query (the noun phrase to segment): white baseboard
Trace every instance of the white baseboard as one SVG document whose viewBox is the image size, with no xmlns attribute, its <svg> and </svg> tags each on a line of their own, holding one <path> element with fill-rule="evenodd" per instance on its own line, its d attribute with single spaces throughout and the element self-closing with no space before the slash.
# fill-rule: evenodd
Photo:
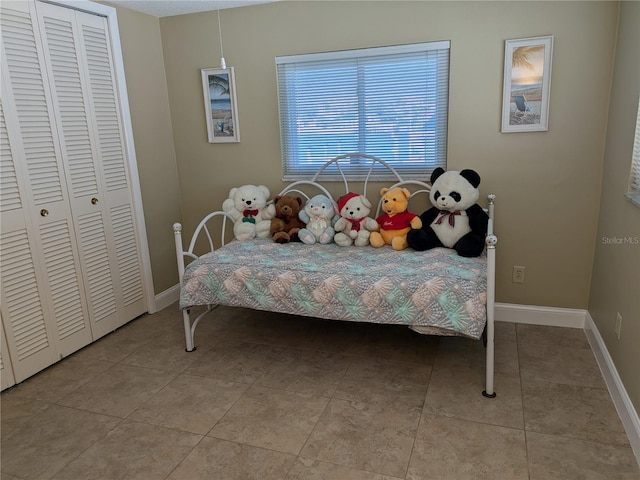
<svg viewBox="0 0 640 480">
<path fill-rule="evenodd" d="M 586 319 L 585 332 L 602 374 L 627 435 L 638 464 L 640 465 L 640 419 L 629 397 L 606 346 L 590 314 L 587 312 Z"/>
<path fill-rule="evenodd" d="M 163 309 L 179 300 L 180 292 L 180 286 L 181 285 L 177 284 L 162 292 L 155 297 L 156 305 L 156 312 Z"/>
<path fill-rule="evenodd" d="M 537 325 L 553 326 L 584 329 L 587 310 L 536 306 L 501 303 L 495 303 L 495 321 L 510 322 Z"/>
</svg>

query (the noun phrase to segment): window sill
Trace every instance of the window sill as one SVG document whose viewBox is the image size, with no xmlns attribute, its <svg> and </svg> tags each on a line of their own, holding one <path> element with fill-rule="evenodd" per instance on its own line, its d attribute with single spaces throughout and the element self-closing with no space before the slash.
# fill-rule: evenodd
<svg viewBox="0 0 640 480">
<path fill-rule="evenodd" d="M 638 193 L 626 193 L 625 196 L 630 202 L 639 207 L 640 207 L 640 192 Z"/>
</svg>

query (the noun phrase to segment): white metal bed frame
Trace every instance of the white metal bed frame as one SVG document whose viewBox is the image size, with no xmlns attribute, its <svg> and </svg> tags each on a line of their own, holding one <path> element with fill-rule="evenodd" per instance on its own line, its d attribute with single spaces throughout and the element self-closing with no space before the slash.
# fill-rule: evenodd
<svg viewBox="0 0 640 480">
<path fill-rule="evenodd" d="M 496 396 L 494 388 L 495 342 L 495 270 L 497 238 L 493 232 L 495 195 L 487 195 L 488 206 L 486 210 L 489 216 L 488 231 L 485 242 L 487 253 L 487 298 L 486 305 L 487 321 L 483 338 L 486 349 L 485 389 L 482 393 L 485 397 L 492 398 Z M 328 197 L 333 198 L 327 189 L 318 182 L 323 173 L 334 164 L 343 181 L 346 193 L 350 192 L 347 178 L 339 162 L 355 158 L 371 161 L 368 172 L 364 178 L 363 194 L 366 198 L 369 180 L 377 164 L 386 168 L 398 180 L 390 187 L 418 187 L 412 193 L 411 197 L 423 193 L 430 193 L 430 184 L 415 180 L 405 180 L 386 162 L 374 156 L 360 153 L 351 153 L 335 157 L 324 164 L 310 180 L 295 181 L 283 189 L 279 195 L 296 192 L 309 199 L 309 194 L 299 189 L 304 186 L 315 188 Z M 182 226 L 179 222 L 173 225 L 180 285 L 182 286 L 185 269 L 185 257 L 195 261 L 198 257 L 194 252 L 197 241 L 203 232 L 208 242 L 209 252 L 216 250 L 207 223 L 219 216 L 222 224 L 220 245 L 224 247 L 227 219 L 233 224 L 233 219 L 223 211 L 214 211 L 203 218 L 194 231 L 187 250 L 183 249 Z M 195 350 L 194 338 L 195 330 L 201 319 L 217 307 L 217 305 L 207 305 L 206 310 L 193 320 L 189 309 L 183 309 L 183 318 L 187 352 Z M 379 215 L 382 199 L 379 200 L 375 218 Z"/>
</svg>

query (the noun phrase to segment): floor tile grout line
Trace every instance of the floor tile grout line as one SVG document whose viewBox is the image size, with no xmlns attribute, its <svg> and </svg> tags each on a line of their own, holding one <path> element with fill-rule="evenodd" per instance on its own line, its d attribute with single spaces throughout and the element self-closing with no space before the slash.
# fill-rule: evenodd
<svg viewBox="0 0 640 480">
<path fill-rule="evenodd" d="M 318 419 L 300 448 L 297 454 L 296 453 L 296 458 L 308 458 L 315 461 L 322 461 L 324 460 L 315 459 L 308 457 L 301 456 L 301 454 L 304 450 L 317 427 L 323 417 L 327 411 L 334 397 L 328 399 L 328 401 L 322 411 L 319 416 L 318 414 Z M 293 466 L 287 471 L 287 477 Z"/>
<path fill-rule="evenodd" d="M 563 434 L 557 434 L 551 433 L 530 429 L 526 429 L 524 433 L 530 433 L 544 435 L 564 439 L 590 443 L 592 444 L 617 448 L 626 448 L 631 449 L 630 444 L 624 445 L 619 445 L 612 443 L 603 442 L 591 439 L 576 436 L 572 436 Z"/>
<path fill-rule="evenodd" d="M 357 358 L 368 359 L 375 358 L 368 355 L 340 352 L 330 350 L 306 347 L 297 347 L 289 345 L 268 343 L 269 342 L 263 342 L 248 340 L 233 340 L 239 343 L 245 343 L 264 346 L 303 351 L 306 352 L 316 352 L 335 355 L 339 355 Z M 413 362 L 397 360 L 388 360 L 389 363 L 400 365 L 415 364 L 425 366 L 430 366 Z"/>
<path fill-rule="evenodd" d="M 54 400 L 47 400 L 19 391 L 25 389 L 29 383 L 37 383 L 39 378 L 42 379 L 45 373 L 54 371 L 54 368 L 60 369 L 64 368 L 64 362 L 72 358 L 78 351 L 60 360 L 54 364 L 17 384 L 13 385 L 2 392 L 3 395 L 13 392 L 14 395 L 20 397 L 25 397 L 33 400 L 37 400 L 45 403 L 57 405 L 57 402 L 86 385 L 88 383 L 98 378 L 117 365 L 117 362 L 107 361 L 101 361 L 107 363 L 112 363 L 109 367 L 103 371 L 99 372 L 93 376 L 88 378 L 74 389 L 66 393 L 61 397 Z"/>
<path fill-rule="evenodd" d="M 404 474 L 403 478 L 406 478 L 409 473 L 409 471 L 415 448 L 420 427 L 422 424 L 422 420 L 425 414 L 426 396 L 427 398 L 429 386 L 431 382 L 431 375 L 433 372 L 433 367 L 432 367 L 429 381 L 423 398 L 423 402 L 420 414 L 416 428 L 415 433 L 412 444 Z"/>
<path fill-rule="evenodd" d="M 531 480 L 532 473 L 531 470 L 532 464 L 530 456 L 529 439 L 528 433 L 525 429 L 524 432 L 524 438 L 525 454 L 527 470 L 527 473 L 529 480 Z"/>
<path fill-rule="evenodd" d="M 309 433 L 305 441 L 302 445 L 296 457 L 300 457 L 300 455 L 308 443 L 313 434 L 332 401 L 332 400 L 336 399 L 335 395 L 338 390 L 340 384 L 344 379 L 347 373 L 353 364 L 354 360 L 352 357 L 349 365 L 345 370 L 343 374 L 336 387 L 329 398 L 323 410 L 318 417 L 318 419 Z M 286 473 L 288 474 L 291 469 Z"/>
<path fill-rule="evenodd" d="M 310 457 L 306 457 L 302 455 L 297 455 L 295 459 L 303 459 L 329 464 L 334 466 L 361 472 L 369 473 L 373 475 L 383 476 L 395 478 L 401 478 L 405 479 L 406 475 L 402 477 L 398 477 L 375 471 L 370 469 L 360 468 L 353 467 L 326 460 L 315 459 Z M 284 479 L 286 480 L 294 465 L 287 471 L 287 477 Z"/>
<path fill-rule="evenodd" d="M 546 436 L 560 439 L 577 441 L 587 443 L 594 445 L 610 447 L 620 449 L 627 449 L 632 451 L 631 445 L 622 446 L 609 443 L 601 442 L 594 440 L 576 437 L 572 437 L 568 436 L 536 431 L 534 430 L 525 430 L 525 433 L 529 433 L 533 434 Z"/>
<path fill-rule="evenodd" d="M 184 456 L 176 465 L 164 478 L 164 480 L 168 479 L 180 466 L 202 442 L 206 436 L 207 435 L 201 435 L 201 437 L 198 441 Z"/>
<path fill-rule="evenodd" d="M 64 466 L 55 472 L 52 477 L 58 474 L 68 467 L 71 463 L 77 459 L 91 448 L 121 425 L 124 419 L 119 417 L 112 417 L 118 419 L 118 422 L 111 429 L 107 431 L 101 436 L 92 443 L 88 445 L 83 449 L 75 456 L 67 462 L 66 462 Z M 84 411 L 85 410 L 77 409 L 76 410 Z M 69 408 L 74 408 L 72 407 L 66 407 Z M 94 412 L 88 412 L 91 413 L 96 413 Z"/>
<path fill-rule="evenodd" d="M 107 362 L 112 364 L 106 369 L 89 378 L 88 378 L 75 388 L 58 398 L 51 400 L 46 400 L 36 396 L 33 396 L 27 393 L 19 392 L 20 388 L 24 389 L 30 380 L 37 381 L 37 376 L 45 371 L 39 372 L 35 375 L 25 380 L 19 384 L 13 386 L 2 393 L 14 392 L 14 395 L 18 397 L 24 397 L 51 405 L 66 406 L 59 403 L 61 401 L 85 386 L 89 383 L 99 378 L 118 364 L 115 362 Z M 55 365 L 59 365 L 58 369 L 64 366 L 59 364 L 70 357 L 66 357 Z"/>
<path fill-rule="evenodd" d="M 233 383 L 240 383 L 248 386 L 242 393 L 225 412 L 211 427 L 205 434 L 205 436 L 209 436 L 209 435 L 213 430 L 235 406 L 247 393 L 256 383 L 260 377 L 257 377 L 252 383 L 236 382 Z M 212 378 L 210 377 L 203 377 L 206 378 Z M 228 379 L 223 381 L 229 381 Z M 222 380 L 221 378 L 217 380 Z M 216 436 L 212 438 L 217 438 Z"/>
<path fill-rule="evenodd" d="M 527 477 L 531 480 L 531 466 L 527 433 L 526 412 L 523 385 L 522 369 L 520 367 L 520 340 L 517 325 L 515 325 L 516 343 L 516 359 L 518 363 L 518 373 L 520 382 L 520 398 L 522 406 L 522 420 L 524 441 L 526 466 L 527 468 Z"/>
<path fill-rule="evenodd" d="M 336 400 L 344 402 L 353 403 L 353 400 L 348 400 L 335 397 L 335 392 L 329 399 L 322 413 L 319 415 L 318 420 L 312 429 L 296 456 L 298 458 L 306 458 L 311 460 L 323 462 L 347 468 L 356 468 L 350 466 L 324 460 L 317 459 L 301 455 L 309 440 L 312 436 L 325 412 L 330 405 L 332 400 Z M 420 409 L 420 414 L 416 426 L 416 433 L 413 440 L 411 449 L 403 478 L 406 477 L 408 470 L 418 430 L 424 409 L 424 398 L 423 399 L 423 403 Z M 363 401 L 356 401 L 359 403 L 374 407 L 381 406 L 375 403 L 370 403 Z M 357 470 L 370 472 L 379 475 L 388 475 L 383 473 L 369 470 L 364 470 L 358 467 Z M 426 389 L 424 395 L 426 399 Z"/>
</svg>

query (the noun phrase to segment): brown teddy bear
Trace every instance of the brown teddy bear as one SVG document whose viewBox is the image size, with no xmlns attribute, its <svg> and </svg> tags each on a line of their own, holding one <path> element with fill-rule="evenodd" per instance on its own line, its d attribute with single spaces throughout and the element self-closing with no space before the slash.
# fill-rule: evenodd
<svg viewBox="0 0 640 480">
<path fill-rule="evenodd" d="M 306 226 L 298 217 L 303 201 L 301 197 L 296 197 L 289 195 L 283 195 L 274 197 L 275 208 L 276 212 L 275 217 L 271 219 L 271 230 L 274 242 L 281 243 L 287 243 L 291 241 L 299 241 L 298 234 L 299 230 Z"/>
<path fill-rule="evenodd" d="M 422 225 L 421 219 L 415 214 L 407 211 L 408 203 L 410 192 L 405 188 L 396 187 L 391 189 L 386 188 L 382 188 L 380 193 L 382 197 L 382 209 L 384 213 L 375 219 L 379 225 L 379 232 L 372 232 L 370 238 L 370 244 L 374 247 L 378 248 L 386 244 L 391 245 L 394 250 L 402 250 L 408 247 L 407 238 L 407 233 L 412 229 L 419 229 Z"/>
</svg>

